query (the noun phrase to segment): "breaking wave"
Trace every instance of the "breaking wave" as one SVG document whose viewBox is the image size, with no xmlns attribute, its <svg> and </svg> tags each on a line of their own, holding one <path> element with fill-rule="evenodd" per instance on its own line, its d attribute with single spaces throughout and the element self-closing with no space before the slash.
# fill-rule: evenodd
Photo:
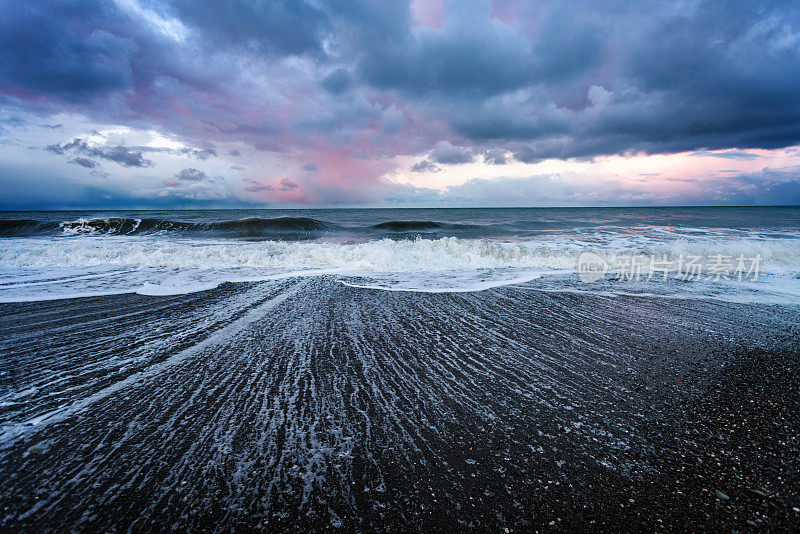
<svg viewBox="0 0 800 534">
<path fill-rule="evenodd" d="M 681 255 L 760 255 L 765 268 L 783 272 L 800 270 L 800 239 L 674 239 L 661 241 L 625 238 L 611 239 L 604 242 L 588 242 L 570 238 L 503 241 L 449 237 L 434 239 L 395 240 L 383 239 L 354 243 L 279 241 L 241 242 L 236 241 L 153 238 L 139 238 L 124 236 L 107 236 L 94 239 L 61 240 L 56 244 L 47 238 L 6 241 L 6 245 L 0 248 L 0 266 L 13 268 L 110 265 L 133 267 L 157 267 L 207 269 L 250 267 L 285 269 L 339 268 L 386 272 L 505 268 L 572 269 L 580 253 L 588 249 L 598 252 L 612 262 L 634 253 L 677 259 Z"/>
<path fill-rule="evenodd" d="M 0 265 L 20 268 L 72 267 L 106 265 L 133 267 L 157 267 L 201 269 L 215 269 L 245 267 L 283 269 L 338 268 L 385 272 L 398 271 L 466 269 L 517 267 L 565 268 L 574 265 L 573 255 L 580 249 L 568 244 L 543 244 L 499 242 L 451 237 L 436 239 L 399 240 L 383 239 L 350 244 L 283 241 L 235 242 L 222 240 L 146 239 L 121 236 L 110 236 L 91 240 L 61 240 L 56 247 L 51 240 L 37 239 L 15 240 L 12 246 L 0 247 Z"/>
<path fill-rule="evenodd" d="M 83 219 L 61 222 L 58 227 L 66 234 L 115 234 L 120 235 L 152 232 L 185 230 L 194 227 L 192 223 L 159 219 L 137 219 L 112 217 L 99 219 Z"/>
<path fill-rule="evenodd" d="M 224 282 L 251 281 L 300 276 L 332 275 L 350 287 L 425 292 L 473 291 L 536 280 L 537 287 L 558 278 L 558 289 L 577 283 L 576 261 L 583 252 L 596 252 L 611 265 L 618 265 L 637 254 L 675 262 L 683 256 L 701 256 L 708 259 L 715 255 L 761 257 L 760 272 L 765 274 L 755 290 L 781 285 L 790 299 L 800 300 L 800 237 L 797 232 L 780 228 L 759 230 L 652 226 L 590 228 L 534 234 L 517 233 L 513 228 L 502 234 L 504 223 L 486 216 L 476 218 L 479 224 L 467 224 L 442 217 L 400 220 L 355 214 L 337 224 L 310 217 L 253 217 L 199 221 L 176 212 L 175 218 L 117 216 L 44 221 L 23 217 L 0 221 L 0 301 L 34 300 L 132 292 L 166 295 L 212 288 Z M 710 294 L 696 284 L 697 293 Z"/>
<path fill-rule="evenodd" d="M 364 227 L 343 227 L 337 224 L 307 217 L 286 217 L 264 218 L 258 217 L 210 222 L 195 222 L 156 218 L 109 217 L 105 218 L 82 218 L 58 223 L 37 221 L 32 219 L 0 220 L 0 237 L 26 237 L 40 235 L 137 235 L 175 233 L 197 236 L 246 237 L 259 237 L 277 239 L 290 239 L 295 235 L 311 237 L 323 232 L 333 234 L 340 233 L 373 234 L 378 231 L 389 237 L 400 234 L 424 234 L 432 232 L 454 233 L 480 230 L 482 226 L 470 224 L 458 224 L 433 221 L 388 221 Z"/>
<path fill-rule="evenodd" d="M 185 232 L 200 233 L 204 232 L 221 233 L 229 233 L 239 236 L 259 235 L 263 231 L 279 232 L 284 231 L 310 232 L 336 228 L 336 225 L 305 217 L 250 218 L 208 223 L 196 223 L 155 218 L 151 219 L 113 218 L 81 219 L 60 223 L 59 227 L 67 234 L 97 234 L 128 235 L 170 232 Z"/>
</svg>

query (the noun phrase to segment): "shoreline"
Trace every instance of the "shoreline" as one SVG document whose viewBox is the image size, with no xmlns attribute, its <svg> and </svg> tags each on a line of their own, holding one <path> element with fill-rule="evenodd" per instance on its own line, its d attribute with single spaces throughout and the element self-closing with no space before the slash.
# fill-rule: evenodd
<svg viewBox="0 0 800 534">
<path fill-rule="evenodd" d="M 796 307 L 546 293 L 520 285 L 467 294 L 400 293 L 349 288 L 327 278 L 224 285 L 210 291 L 167 297 L 131 295 L 0 305 L 0 346 L 5 354 L 1 384 L 4 399 L 28 392 L 0 410 L 2 430 L 25 425 L 23 434 L 3 434 L 0 491 L 6 506 L 0 526 L 21 529 L 310 529 L 339 531 L 476 529 L 493 531 L 600 530 L 791 530 L 800 527 L 799 440 L 800 331 Z M 34 426 L 23 423 L 57 411 L 60 415 Z"/>
</svg>

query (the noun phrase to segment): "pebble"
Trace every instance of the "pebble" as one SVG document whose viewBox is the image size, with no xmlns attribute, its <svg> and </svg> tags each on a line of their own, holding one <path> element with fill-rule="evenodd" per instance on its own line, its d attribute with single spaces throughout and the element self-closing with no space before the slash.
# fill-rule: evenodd
<svg viewBox="0 0 800 534">
<path fill-rule="evenodd" d="M 768 498 L 769 496 L 766 492 L 759 488 L 754 489 L 752 488 L 748 488 L 748 491 L 755 495 L 756 495 L 763 498 Z"/>
<path fill-rule="evenodd" d="M 715 490 L 715 493 L 718 499 L 725 501 L 729 500 L 729 496 L 721 491 L 719 490 Z"/>
<path fill-rule="evenodd" d="M 47 451 L 47 445 L 44 443 L 39 443 L 35 445 L 34 445 L 28 449 L 28 452 L 34 454 L 41 454 Z"/>
</svg>

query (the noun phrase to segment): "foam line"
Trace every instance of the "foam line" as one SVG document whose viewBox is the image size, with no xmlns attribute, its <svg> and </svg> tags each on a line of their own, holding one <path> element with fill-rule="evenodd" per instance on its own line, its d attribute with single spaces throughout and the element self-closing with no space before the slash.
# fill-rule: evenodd
<svg viewBox="0 0 800 534">
<path fill-rule="evenodd" d="M 263 318 L 265 314 L 284 302 L 300 290 L 298 285 L 270 299 L 250 310 L 243 316 L 211 334 L 200 342 L 189 347 L 150 367 L 145 371 L 129 376 L 87 397 L 77 400 L 70 404 L 21 422 L 0 427 L 0 447 L 7 447 L 26 435 L 40 430 L 50 425 L 60 422 L 125 389 L 141 386 L 150 379 L 217 345 L 225 342 L 237 333 L 243 331 L 250 325 Z"/>
</svg>

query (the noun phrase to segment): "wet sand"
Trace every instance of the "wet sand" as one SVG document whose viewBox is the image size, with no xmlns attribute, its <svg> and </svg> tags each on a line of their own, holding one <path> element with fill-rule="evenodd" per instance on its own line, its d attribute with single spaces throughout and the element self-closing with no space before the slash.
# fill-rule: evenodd
<svg viewBox="0 0 800 534">
<path fill-rule="evenodd" d="M 252 284 L 226 284 L 212 291 L 172 297 L 121 296 L 0 305 L 0 491 L 3 509 L 0 528 L 19 530 L 192 530 L 477 531 L 796 530 L 800 528 L 800 326 L 798 308 L 642 297 L 610 297 L 539 291 L 523 285 L 465 294 L 398 293 L 350 288 L 324 278 Z"/>
</svg>

